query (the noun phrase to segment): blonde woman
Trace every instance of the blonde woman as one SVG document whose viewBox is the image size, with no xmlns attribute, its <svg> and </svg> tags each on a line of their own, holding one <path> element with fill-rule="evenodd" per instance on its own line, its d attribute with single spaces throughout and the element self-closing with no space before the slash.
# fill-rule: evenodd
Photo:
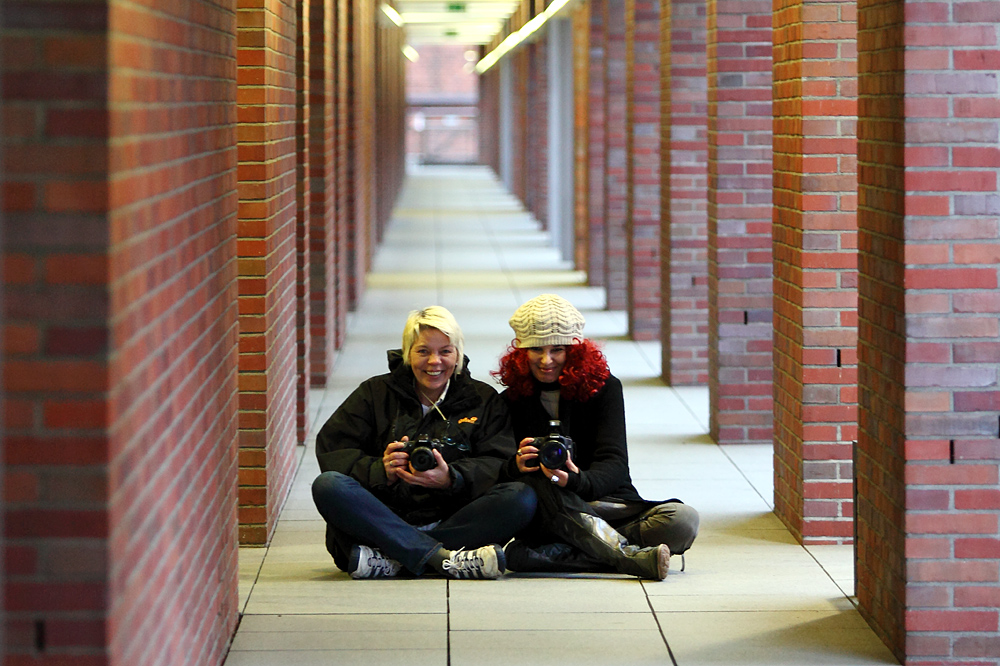
<svg viewBox="0 0 1000 666">
<path fill-rule="evenodd" d="M 404 570 L 417 576 L 429 569 L 450 577 L 497 579 L 505 570 L 505 557 L 501 546 L 533 519 L 536 495 L 527 485 L 517 482 L 495 484 L 505 461 L 513 455 L 515 447 L 505 407 L 493 387 L 470 377 L 461 330 L 451 313 L 441 306 L 432 306 L 410 313 L 403 332 L 402 349 L 388 351 L 389 372 L 366 380 L 339 407 L 318 433 L 316 451 L 322 473 L 313 483 L 314 502 L 327 523 L 327 547 L 337 566 L 355 578 L 394 577 Z"/>
</svg>

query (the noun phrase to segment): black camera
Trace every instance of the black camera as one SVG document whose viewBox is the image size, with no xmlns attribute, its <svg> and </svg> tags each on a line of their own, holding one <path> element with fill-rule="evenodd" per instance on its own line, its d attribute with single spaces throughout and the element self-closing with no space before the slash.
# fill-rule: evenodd
<svg viewBox="0 0 1000 666">
<path fill-rule="evenodd" d="M 415 438 L 407 441 L 403 450 L 409 457 L 409 463 L 414 471 L 426 471 L 434 468 L 438 465 L 432 451 L 439 450 L 445 456 L 449 446 L 455 445 L 449 436 L 442 439 L 432 438 L 424 433 Z"/>
<path fill-rule="evenodd" d="M 557 420 L 550 420 L 550 432 L 548 436 L 543 438 L 535 438 L 535 445 L 538 450 L 538 462 L 543 466 L 551 470 L 564 469 L 567 461 L 572 455 L 574 451 L 573 439 L 561 434 L 561 423 Z"/>
</svg>

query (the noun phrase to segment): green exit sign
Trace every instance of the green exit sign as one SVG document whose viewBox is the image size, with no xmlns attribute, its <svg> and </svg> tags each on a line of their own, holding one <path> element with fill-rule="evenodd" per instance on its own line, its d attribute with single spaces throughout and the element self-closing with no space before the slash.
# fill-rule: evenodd
<svg viewBox="0 0 1000 666">
<path fill-rule="evenodd" d="M 447 10 L 450 12 L 466 12 L 466 7 L 465 3 L 449 3 L 447 6 Z"/>
<path fill-rule="evenodd" d="M 443 34 L 447 37 L 457 37 L 458 33 L 457 29 L 446 29 Z"/>
</svg>

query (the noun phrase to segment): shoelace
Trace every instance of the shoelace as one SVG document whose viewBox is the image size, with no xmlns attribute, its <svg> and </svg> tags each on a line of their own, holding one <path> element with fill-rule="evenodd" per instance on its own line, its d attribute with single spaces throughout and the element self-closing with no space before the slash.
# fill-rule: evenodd
<svg viewBox="0 0 1000 666">
<path fill-rule="evenodd" d="M 453 570 L 460 573 L 474 573 L 480 571 L 484 564 L 484 560 L 476 554 L 464 551 L 464 548 L 453 552 L 451 557 L 442 562 L 442 567 L 445 571 L 449 571 Z"/>
</svg>

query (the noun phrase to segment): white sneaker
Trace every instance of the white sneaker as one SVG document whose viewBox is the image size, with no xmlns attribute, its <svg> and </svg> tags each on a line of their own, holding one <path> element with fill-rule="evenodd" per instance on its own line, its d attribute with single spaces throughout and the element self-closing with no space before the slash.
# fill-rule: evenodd
<svg viewBox="0 0 1000 666">
<path fill-rule="evenodd" d="M 377 549 L 362 545 L 357 545 L 352 548 L 349 564 L 349 572 L 352 578 L 357 579 L 392 577 L 396 576 L 403 567 L 400 563 L 386 557 Z"/>
<path fill-rule="evenodd" d="M 460 579 L 497 579 L 504 573 L 506 565 L 505 556 L 501 547 L 497 545 L 488 545 L 472 551 L 461 549 L 457 551 L 452 551 L 450 557 L 444 560 L 442 567 L 446 575 Z"/>
</svg>

